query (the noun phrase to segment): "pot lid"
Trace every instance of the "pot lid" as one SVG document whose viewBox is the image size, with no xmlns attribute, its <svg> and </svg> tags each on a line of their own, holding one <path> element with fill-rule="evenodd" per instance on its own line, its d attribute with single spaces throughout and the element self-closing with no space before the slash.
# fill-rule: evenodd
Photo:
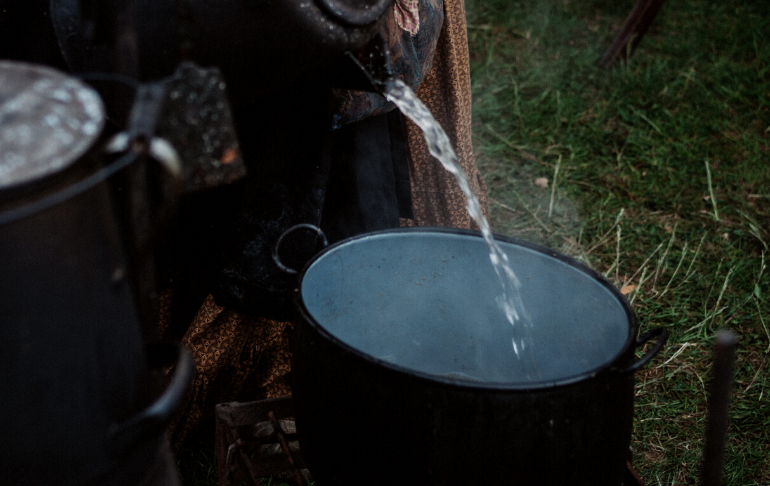
<svg viewBox="0 0 770 486">
<path fill-rule="evenodd" d="M 46 177 L 70 166 L 89 149 L 100 135 L 105 121 L 105 111 L 101 100 L 96 91 L 80 81 L 50 68 L 18 62 L 0 61 L 0 190 Z"/>
</svg>

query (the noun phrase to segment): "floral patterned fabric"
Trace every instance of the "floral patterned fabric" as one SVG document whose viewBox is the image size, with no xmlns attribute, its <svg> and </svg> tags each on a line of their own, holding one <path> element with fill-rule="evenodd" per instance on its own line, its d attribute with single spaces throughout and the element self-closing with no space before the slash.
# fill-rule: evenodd
<svg viewBox="0 0 770 486">
<path fill-rule="evenodd" d="M 444 0 L 445 17 L 431 70 L 416 92 L 447 133 L 458 156 L 459 161 L 467 175 L 473 192 L 479 199 L 484 213 L 488 216 L 488 196 L 486 187 L 476 165 L 471 140 L 471 98 L 469 56 L 464 2 L 460 0 Z M 421 130 L 407 119 L 406 127 L 410 164 L 410 172 L 415 219 L 402 221 L 405 226 L 437 226 L 463 228 L 476 228 L 466 210 L 466 199 L 455 180 L 429 152 Z"/>
<path fill-rule="evenodd" d="M 258 318 L 249 318 L 223 307 L 217 306 L 212 297 L 208 295 L 182 340 L 195 359 L 195 374 L 191 388 L 169 428 L 171 443 L 177 448 L 200 423 L 213 427 L 214 408 L 216 404 L 235 399 L 246 389 L 246 400 L 273 398 L 289 395 L 290 391 L 286 378 L 290 368 L 289 337 L 291 323 Z M 171 297 L 170 292 L 161 295 L 161 329 L 165 326 Z"/>
</svg>

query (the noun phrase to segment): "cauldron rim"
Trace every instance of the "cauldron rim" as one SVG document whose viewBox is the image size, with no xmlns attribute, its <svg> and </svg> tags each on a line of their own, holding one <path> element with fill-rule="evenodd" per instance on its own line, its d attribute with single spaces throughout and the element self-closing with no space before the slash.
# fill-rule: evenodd
<svg viewBox="0 0 770 486">
<path fill-rule="evenodd" d="M 636 348 L 638 327 L 635 315 L 627 300 L 604 276 L 577 260 L 547 247 L 516 238 L 494 234 L 497 241 L 516 245 L 540 253 L 549 258 L 553 258 L 583 273 L 603 286 L 619 303 L 627 319 L 628 333 L 625 342 L 616 354 L 599 366 L 577 374 L 553 380 L 525 382 L 480 382 L 451 378 L 418 370 L 392 363 L 374 356 L 346 343 L 329 331 L 314 318 L 302 299 L 302 283 L 306 274 L 319 259 L 338 248 L 358 240 L 376 238 L 393 234 L 447 234 L 482 238 L 481 233 L 477 231 L 453 228 L 429 227 L 404 227 L 361 234 L 332 244 L 314 256 L 305 266 L 299 274 L 297 286 L 295 290 L 295 304 L 304 321 L 317 333 L 342 350 L 368 362 L 389 370 L 400 375 L 450 387 L 469 390 L 512 392 L 523 392 L 569 386 L 608 373 L 625 373 L 634 371 L 629 368 Z"/>
</svg>

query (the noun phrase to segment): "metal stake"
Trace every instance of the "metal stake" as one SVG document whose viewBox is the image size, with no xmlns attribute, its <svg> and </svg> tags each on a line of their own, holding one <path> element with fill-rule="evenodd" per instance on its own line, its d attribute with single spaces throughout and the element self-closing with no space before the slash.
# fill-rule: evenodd
<svg viewBox="0 0 770 486">
<path fill-rule="evenodd" d="M 726 435 L 728 424 L 728 412 L 733 374 L 733 365 L 737 340 L 735 334 L 730 331 L 721 331 L 717 334 L 714 355 L 713 375 L 708 402 L 708 417 L 702 466 L 701 471 L 701 486 L 720 486 L 723 474 L 724 450 L 726 442 Z"/>
</svg>

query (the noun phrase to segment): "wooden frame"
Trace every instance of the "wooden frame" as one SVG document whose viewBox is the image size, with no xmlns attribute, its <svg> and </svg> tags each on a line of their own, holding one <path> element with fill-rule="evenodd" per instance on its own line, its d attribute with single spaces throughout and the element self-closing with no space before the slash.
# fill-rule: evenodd
<svg viewBox="0 0 770 486">
<path fill-rule="evenodd" d="M 216 406 L 216 449 L 218 465 L 219 486 L 234 486 L 244 480 L 249 481 L 254 486 L 261 486 L 259 478 L 274 476 L 292 480 L 302 485 L 307 484 L 304 479 L 308 475 L 305 464 L 299 449 L 293 418 L 293 409 L 291 397 L 243 403 L 235 402 L 221 403 Z"/>
</svg>

